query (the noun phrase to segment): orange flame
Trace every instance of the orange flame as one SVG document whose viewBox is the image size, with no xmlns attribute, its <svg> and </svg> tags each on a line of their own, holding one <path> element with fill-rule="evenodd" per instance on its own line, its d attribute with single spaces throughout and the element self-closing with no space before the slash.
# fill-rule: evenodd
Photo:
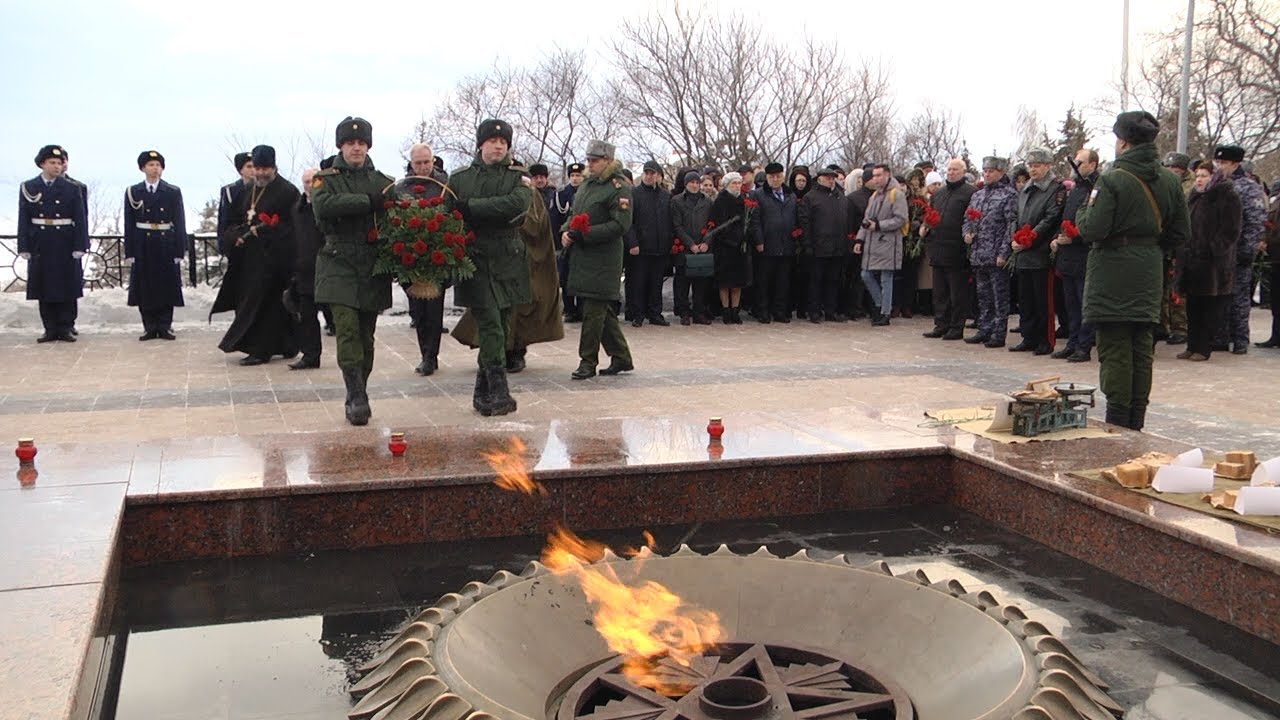
<svg viewBox="0 0 1280 720">
<path fill-rule="evenodd" d="M 620 580 L 612 564 L 595 564 L 605 557 L 606 545 L 582 538 L 566 528 L 558 526 L 549 535 L 542 562 L 554 573 L 571 575 L 580 585 L 594 612 L 594 626 L 611 650 L 624 657 L 623 672 L 635 684 L 669 696 L 679 696 L 688 692 L 692 681 L 681 673 L 663 670 L 658 663 L 663 660 L 688 668 L 692 659 L 720 641 L 724 634 L 717 613 L 688 605 L 676 594 L 660 583 L 647 580 L 634 587 Z M 498 475 L 494 482 L 501 488 L 530 494 L 548 494 L 544 487 L 530 478 L 523 462 L 524 443 L 513 437 L 509 450 L 496 450 L 483 454 Z M 653 535 L 645 530 L 646 547 L 652 549 L 656 543 Z"/>
</svg>

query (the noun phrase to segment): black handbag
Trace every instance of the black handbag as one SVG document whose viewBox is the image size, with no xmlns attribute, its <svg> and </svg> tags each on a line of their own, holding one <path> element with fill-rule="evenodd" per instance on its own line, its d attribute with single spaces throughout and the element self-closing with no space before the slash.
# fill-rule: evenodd
<svg viewBox="0 0 1280 720">
<path fill-rule="evenodd" d="M 709 252 L 695 254 L 691 253 L 685 256 L 685 276 L 691 278 L 705 278 L 714 276 L 714 255 Z"/>
</svg>

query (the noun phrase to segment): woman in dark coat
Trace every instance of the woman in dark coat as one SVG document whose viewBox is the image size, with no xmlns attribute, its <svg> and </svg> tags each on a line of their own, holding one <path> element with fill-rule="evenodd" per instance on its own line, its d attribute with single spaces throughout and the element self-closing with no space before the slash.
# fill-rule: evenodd
<svg viewBox="0 0 1280 720">
<path fill-rule="evenodd" d="M 740 309 L 742 288 L 749 284 L 750 268 L 746 242 L 747 210 L 745 203 L 746 197 L 742 191 L 743 180 L 739 173 L 732 172 L 725 175 L 721 181 L 721 189 L 710 209 L 708 219 L 708 235 L 712 236 L 711 245 L 715 260 L 714 275 L 723 310 L 722 319 L 725 324 L 741 324 Z"/>
<path fill-rule="evenodd" d="M 808 271 L 807 258 L 803 258 L 798 255 L 792 266 L 791 291 L 793 310 L 799 317 L 803 318 L 806 312 Z M 798 203 L 812 187 L 813 181 L 808 166 L 802 165 L 797 165 L 792 168 L 787 181 L 788 186 Z"/>
<path fill-rule="evenodd" d="M 1236 245 L 1242 221 L 1242 203 L 1229 177 L 1220 172 L 1214 172 L 1207 161 L 1196 170 L 1194 189 L 1188 200 L 1191 220 L 1190 240 L 1182 265 L 1180 280 L 1181 293 L 1187 302 L 1188 332 L 1187 349 L 1176 357 L 1196 361 L 1207 361 L 1211 355 L 1213 334 L 1226 325 L 1228 307 L 1234 292 L 1234 272 L 1236 257 Z"/>
</svg>

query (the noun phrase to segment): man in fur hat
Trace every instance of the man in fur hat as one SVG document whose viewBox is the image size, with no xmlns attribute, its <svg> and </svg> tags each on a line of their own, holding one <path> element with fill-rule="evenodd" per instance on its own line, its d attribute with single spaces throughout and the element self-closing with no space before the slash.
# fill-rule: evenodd
<svg viewBox="0 0 1280 720">
<path fill-rule="evenodd" d="M 131 261 L 128 305 L 139 307 L 144 332 L 139 341 L 177 339 L 172 330 L 173 308 L 184 305 L 180 265 L 186 249 L 185 215 L 181 190 L 161 179 L 165 166 L 164 156 L 154 149 L 140 153 L 137 162 L 146 179 L 126 190 L 124 208 L 124 248 L 126 260 Z"/>
<path fill-rule="evenodd" d="M 83 295 L 83 277 L 81 259 L 90 246 L 84 206 L 79 188 L 64 177 L 64 150 L 55 144 L 40 149 L 34 160 L 41 174 L 21 184 L 17 236 L 18 254 L 27 261 L 27 299 L 38 301 L 44 332 L 37 340 L 38 344 L 56 341 L 75 342 L 74 325 L 78 300 Z"/>
</svg>

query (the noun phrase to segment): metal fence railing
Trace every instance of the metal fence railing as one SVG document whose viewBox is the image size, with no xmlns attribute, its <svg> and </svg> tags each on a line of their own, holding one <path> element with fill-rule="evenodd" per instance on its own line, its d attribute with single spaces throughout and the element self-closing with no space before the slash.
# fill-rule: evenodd
<svg viewBox="0 0 1280 720">
<path fill-rule="evenodd" d="M 123 254 L 123 235 L 91 235 L 89 249 L 82 261 L 84 269 L 84 285 L 86 290 L 108 288 L 127 287 L 129 278 L 128 265 Z M 218 252 L 216 233 L 194 233 L 187 236 L 186 281 L 190 286 L 208 285 L 218 287 L 226 269 L 226 259 Z M 0 291 L 9 292 L 24 288 L 26 281 L 26 261 L 18 256 L 16 235 L 0 235 Z"/>
</svg>

